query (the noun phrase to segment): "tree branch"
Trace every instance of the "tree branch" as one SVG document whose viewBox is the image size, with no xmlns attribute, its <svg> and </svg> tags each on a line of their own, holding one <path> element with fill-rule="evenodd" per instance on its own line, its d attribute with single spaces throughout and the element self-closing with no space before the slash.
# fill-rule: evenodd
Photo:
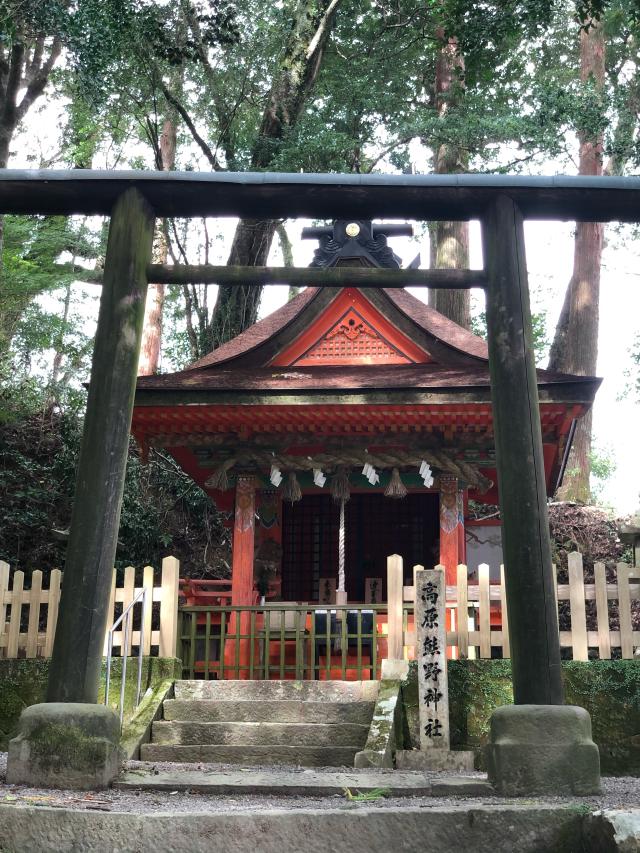
<svg viewBox="0 0 640 853">
<path fill-rule="evenodd" d="M 208 145 L 197 131 L 191 118 L 182 104 L 170 91 L 163 81 L 160 79 L 160 87 L 168 103 L 175 108 L 182 118 L 187 126 L 194 140 L 198 145 L 214 171 L 225 171 L 218 161 Z"/>
<path fill-rule="evenodd" d="M 12 46 L 9 70 L 6 87 L 4 94 L 4 103 L 2 111 L 2 121 L 3 129 L 14 129 L 18 120 L 16 114 L 17 95 L 20 87 L 22 77 L 24 56 L 24 46 L 22 42 L 17 41 Z"/>
<path fill-rule="evenodd" d="M 62 45 L 60 39 L 56 37 L 53 41 L 49 55 L 44 63 L 32 74 L 25 93 L 17 109 L 17 115 L 18 121 L 21 121 L 36 99 L 40 97 L 43 93 L 52 70 L 60 54 Z"/>
</svg>

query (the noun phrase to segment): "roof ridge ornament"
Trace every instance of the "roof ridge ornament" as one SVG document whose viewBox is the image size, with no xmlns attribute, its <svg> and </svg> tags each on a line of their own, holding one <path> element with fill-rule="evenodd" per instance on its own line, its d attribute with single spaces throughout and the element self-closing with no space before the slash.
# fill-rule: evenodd
<svg viewBox="0 0 640 853">
<path fill-rule="evenodd" d="M 332 226 L 305 228 L 302 232 L 303 239 L 318 239 L 321 243 L 315 251 L 311 267 L 331 267 L 341 265 L 358 265 L 397 269 L 401 267 L 402 261 L 387 244 L 387 236 L 409 236 L 413 234 L 413 227 L 409 224 L 374 224 L 369 220 L 336 220 Z"/>
</svg>

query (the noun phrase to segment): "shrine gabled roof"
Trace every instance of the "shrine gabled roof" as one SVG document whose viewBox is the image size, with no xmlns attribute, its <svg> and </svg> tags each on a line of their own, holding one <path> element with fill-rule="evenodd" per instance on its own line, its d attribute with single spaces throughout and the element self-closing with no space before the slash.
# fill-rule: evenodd
<svg viewBox="0 0 640 853">
<path fill-rule="evenodd" d="M 488 382 L 486 343 L 403 290 L 372 290 L 307 288 L 288 303 L 200 360 L 175 373 L 138 378 L 138 390 L 241 388 L 265 386 L 306 387 L 315 385 L 314 372 L 327 368 L 316 376 L 326 388 L 382 387 L 390 382 L 396 387 L 419 387 L 434 380 L 440 385 L 456 386 Z M 352 360 L 331 359 L 332 347 L 328 339 L 339 332 L 349 333 L 349 322 L 372 347 L 373 356 Z M 397 372 L 398 366 L 422 367 L 419 372 Z M 288 374 L 282 367 L 310 368 Z"/>
<path fill-rule="evenodd" d="M 487 345 L 483 340 L 462 328 L 402 289 L 367 290 L 307 288 L 284 306 L 181 372 L 138 378 L 139 404 L 148 396 L 144 392 L 171 392 L 172 403 L 178 402 L 182 390 L 194 402 L 190 392 L 283 394 L 299 392 L 306 394 L 324 391 L 335 394 L 371 389 L 402 391 L 460 392 L 467 389 L 488 391 L 490 386 Z M 590 403 L 600 381 L 590 377 L 578 377 L 538 370 L 539 387 L 554 387 L 553 399 L 562 398 L 561 387 L 572 388 L 568 398 Z M 351 331 L 365 344 L 360 350 L 349 349 L 344 359 Z M 354 359 L 349 357 L 354 352 L 366 353 Z"/>
<path fill-rule="evenodd" d="M 288 303 L 190 366 L 183 373 L 243 358 L 244 363 L 262 367 L 271 360 L 270 356 L 277 350 L 283 332 L 295 325 L 297 331 L 301 331 L 315 319 L 317 315 L 344 292 L 317 288 L 307 288 Z M 411 326 L 430 337 L 442 347 L 451 348 L 450 357 L 460 356 L 488 360 L 486 343 L 480 338 L 467 331 L 404 290 L 384 289 L 380 291 L 361 291 L 369 302 L 373 302 L 383 315 L 392 322 L 405 319 L 406 331 L 411 337 Z M 267 353 L 266 343 L 271 343 Z M 374 298 L 381 293 L 383 298 Z"/>
</svg>

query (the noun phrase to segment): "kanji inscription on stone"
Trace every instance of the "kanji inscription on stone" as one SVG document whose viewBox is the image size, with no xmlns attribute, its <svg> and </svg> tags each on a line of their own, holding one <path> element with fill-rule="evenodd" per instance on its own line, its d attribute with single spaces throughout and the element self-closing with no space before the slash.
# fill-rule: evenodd
<svg viewBox="0 0 640 853">
<path fill-rule="evenodd" d="M 450 747 L 446 652 L 445 591 L 444 571 L 438 569 L 430 570 L 418 570 L 415 575 L 415 594 L 416 656 L 418 668 L 420 735 L 420 746 L 423 751 L 438 749 L 448 751 Z"/>
</svg>

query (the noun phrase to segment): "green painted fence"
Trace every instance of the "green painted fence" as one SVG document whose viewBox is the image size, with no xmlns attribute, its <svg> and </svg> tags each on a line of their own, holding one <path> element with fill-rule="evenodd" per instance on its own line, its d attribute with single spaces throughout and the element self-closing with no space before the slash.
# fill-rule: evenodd
<svg viewBox="0 0 640 853">
<path fill-rule="evenodd" d="M 179 611 L 177 656 L 183 661 L 183 678 L 226 679 L 379 679 L 382 658 L 386 657 L 386 605 L 364 604 L 332 605 L 302 605 L 284 603 L 254 606 L 183 606 Z"/>
</svg>

